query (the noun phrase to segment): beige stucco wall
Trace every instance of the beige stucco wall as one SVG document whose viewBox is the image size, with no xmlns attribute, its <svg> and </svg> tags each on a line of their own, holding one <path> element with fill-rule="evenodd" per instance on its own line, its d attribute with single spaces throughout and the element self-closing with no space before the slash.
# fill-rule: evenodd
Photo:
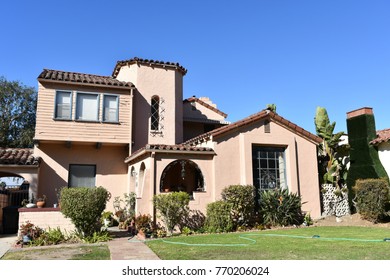
<svg viewBox="0 0 390 280">
<path fill-rule="evenodd" d="M 218 138 L 215 146 L 215 150 L 218 156 L 215 159 L 215 200 L 220 199 L 220 194 L 223 188 L 232 184 L 253 184 L 252 157 L 252 144 L 275 146 L 285 147 L 287 182 L 288 187 L 291 192 L 298 193 L 298 185 L 302 196 L 302 202 L 308 202 L 303 205 L 303 211 L 310 211 L 312 217 L 320 217 L 320 198 L 318 176 L 316 153 L 316 145 L 312 143 L 281 126 L 271 121 L 271 133 L 264 133 L 264 128 L 257 123 L 239 130 L 235 133 L 228 136 Z M 298 160 L 295 156 L 298 155 Z"/>
<path fill-rule="evenodd" d="M 113 143 L 130 143 L 130 122 L 131 104 L 130 89 L 114 89 L 94 87 L 56 84 L 51 83 L 39 84 L 36 125 L 35 134 L 35 139 L 40 140 L 87 141 Z M 92 122 L 69 120 L 54 120 L 56 90 L 69 90 L 73 92 L 72 97 L 72 117 L 75 118 L 76 106 L 76 92 L 83 92 L 105 94 L 114 94 L 119 96 L 119 123 L 106 123 L 102 122 L 103 106 L 102 94 L 99 99 L 100 103 L 99 108 L 99 122 Z"/>
<path fill-rule="evenodd" d="M 182 106 L 183 90 L 182 74 L 175 70 L 166 68 L 143 66 L 145 65 L 130 64 L 132 65 L 122 67 L 117 76 L 117 79 L 122 81 L 131 82 L 135 85 L 137 89 L 134 94 L 134 99 L 133 130 L 134 134 L 133 139 L 134 141 L 133 152 L 148 144 L 174 144 L 182 142 L 183 130 L 183 126 L 182 122 L 183 116 Z M 161 101 L 160 108 L 161 123 L 163 127 L 157 134 L 150 131 L 150 126 L 151 98 L 155 95 L 159 96 Z"/>
<path fill-rule="evenodd" d="M 19 212 L 19 227 L 28 221 L 37 226 L 45 230 L 52 229 L 60 228 L 62 232 L 71 234 L 70 233 L 75 230 L 75 226 L 70 219 L 65 217 L 60 211 L 47 211 L 43 210 L 35 211 L 37 209 L 33 209 L 33 211 L 26 210 L 26 212 Z"/>
<path fill-rule="evenodd" d="M 67 186 L 69 173 L 68 172 L 70 164 L 87 164 L 96 165 L 96 185 L 105 187 L 111 194 L 111 199 L 107 204 L 107 209 L 112 211 L 113 207 L 112 202 L 114 197 L 121 196 L 128 191 L 128 166 L 123 162 L 128 153 L 127 146 L 112 145 L 104 144 L 97 150 L 95 143 L 83 144 L 73 143 L 71 147 L 67 148 L 65 143 L 40 143 L 39 147 L 35 147 L 34 154 L 41 157 L 42 161 L 40 167 L 38 195 L 44 194 L 48 197 L 46 205 L 50 206 L 57 201 L 55 189 L 63 186 Z"/>
</svg>

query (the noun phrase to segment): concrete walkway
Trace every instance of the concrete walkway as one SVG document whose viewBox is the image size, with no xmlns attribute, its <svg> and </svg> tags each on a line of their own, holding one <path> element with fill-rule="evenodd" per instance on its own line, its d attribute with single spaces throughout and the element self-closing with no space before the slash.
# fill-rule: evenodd
<svg viewBox="0 0 390 280">
<path fill-rule="evenodd" d="M 11 248 L 14 243 L 15 245 L 15 243 L 17 239 L 17 235 L 15 234 L 11 234 L 13 235 L 0 235 L 0 259 L 2 258 L 7 251 Z"/>
<path fill-rule="evenodd" d="M 137 237 L 131 237 L 127 232 L 124 231 L 120 232 L 114 232 L 115 237 L 110 241 L 109 240 L 108 245 L 110 252 L 112 260 L 159 260 L 159 257 L 143 242 L 137 239 Z"/>
</svg>

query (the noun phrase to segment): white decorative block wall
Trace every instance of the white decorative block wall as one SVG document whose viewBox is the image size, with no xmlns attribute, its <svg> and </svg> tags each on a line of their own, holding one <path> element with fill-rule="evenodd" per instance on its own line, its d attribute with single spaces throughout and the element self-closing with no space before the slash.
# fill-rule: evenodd
<svg viewBox="0 0 390 280">
<path fill-rule="evenodd" d="M 350 210 L 348 198 L 348 192 L 341 192 L 341 195 L 336 195 L 335 192 L 337 188 L 332 184 L 323 184 L 321 187 L 323 210 L 322 216 L 331 216 L 335 215 L 336 217 L 340 217 L 350 215 Z M 346 186 L 343 187 L 346 188 Z"/>
</svg>

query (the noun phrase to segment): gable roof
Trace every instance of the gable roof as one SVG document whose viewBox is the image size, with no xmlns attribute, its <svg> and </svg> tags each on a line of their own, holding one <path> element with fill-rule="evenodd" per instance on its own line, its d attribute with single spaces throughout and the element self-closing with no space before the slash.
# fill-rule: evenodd
<svg viewBox="0 0 390 280">
<path fill-rule="evenodd" d="M 116 65 L 113 71 L 112 76 L 114 78 L 116 78 L 118 74 L 121 67 L 124 66 L 134 64 L 138 64 L 155 67 L 168 68 L 178 70 L 183 76 L 187 73 L 187 69 L 186 69 L 178 63 L 171 62 L 167 62 L 156 60 L 137 58 L 139 57 L 135 57 L 128 60 L 125 60 L 117 61 Z"/>
<path fill-rule="evenodd" d="M 148 152 L 159 152 L 170 153 L 191 154 L 214 154 L 214 150 L 212 148 L 204 147 L 196 147 L 187 145 L 179 144 L 175 145 L 155 144 L 149 144 L 144 147 L 136 151 L 131 155 L 125 159 L 125 163 L 129 163 L 131 161 Z"/>
<path fill-rule="evenodd" d="M 322 138 L 319 137 L 313 134 L 299 126 L 287 120 L 275 113 L 269 110 L 264 110 L 259 112 L 248 117 L 233 123 L 229 125 L 224 126 L 203 134 L 189 140 L 184 143 L 186 145 L 192 145 L 201 140 L 212 136 L 214 138 L 220 136 L 257 121 L 264 119 L 271 119 L 275 122 L 283 126 L 297 134 L 302 136 L 307 139 L 318 144 L 322 142 Z"/>
<path fill-rule="evenodd" d="M 390 139 L 390 129 L 383 129 L 385 130 L 381 130 L 377 131 L 377 138 L 376 138 L 370 142 L 370 144 L 375 145 L 377 145 L 384 142 L 388 142 Z"/>
<path fill-rule="evenodd" d="M 41 159 L 40 157 L 37 157 L 33 155 L 33 149 L 23 148 L 0 148 L 0 164 L 3 165 L 20 165 L 39 166 Z"/>
<path fill-rule="evenodd" d="M 86 85 L 104 86 L 111 87 L 132 88 L 135 86 L 130 82 L 123 82 L 115 79 L 109 76 L 103 76 L 88 74 L 72 72 L 61 71 L 57 70 L 44 69 L 38 77 L 38 81 L 57 82 L 70 83 L 74 83 Z"/>
<path fill-rule="evenodd" d="M 194 102 L 196 102 L 209 109 L 217 113 L 225 118 L 228 116 L 227 114 L 221 111 L 205 102 L 198 98 L 194 97 L 191 97 L 184 100 L 183 99 L 183 103 Z"/>
</svg>

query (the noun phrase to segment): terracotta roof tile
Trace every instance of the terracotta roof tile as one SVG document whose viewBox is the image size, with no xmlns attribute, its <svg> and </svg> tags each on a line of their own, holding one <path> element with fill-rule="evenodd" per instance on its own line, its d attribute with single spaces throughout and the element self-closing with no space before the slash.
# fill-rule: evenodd
<svg viewBox="0 0 390 280">
<path fill-rule="evenodd" d="M 36 157 L 33 155 L 33 151 L 32 149 L 22 148 L 0 148 L 0 164 L 5 165 L 31 165 L 38 166 L 41 160 L 41 158 L 40 157 Z"/>
<path fill-rule="evenodd" d="M 190 102 L 196 102 L 209 109 L 217 113 L 225 118 L 228 116 L 227 114 L 210 105 L 203 101 L 198 98 L 194 97 L 190 97 L 190 98 L 184 100 L 183 103 Z"/>
<path fill-rule="evenodd" d="M 156 60 L 137 58 L 139 57 L 134 57 L 134 58 L 127 60 L 118 61 L 116 65 L 112 74 L 112 78 L 116 78 L 118 74 L 121 67 L 124 66 L 134 64 L 148 65 L 149 66 L 167 68 L 176 69 L 181 73 L 184 75 L 187 73 L 187 69 L 186 69 L 178 63 L 171 62 L 167 62 Z"/>
<path fill-rule="evenodd" d="M 125 159 L 125 162 L 129 162 L 129 161 L 133 160 L 145 152 L 159 151 L 164 152 L 175 151 L 188 152 L 203 153 L 201 152 L 209 153 L 215 151 L 211 148 L 205 147 L 198 147 L 187 145 L 180 144 L 176 145 L 154 144 L 149 144 L 144 147 L 136 151 L 131 155 Z"/>
<path fill-rule="evenodd" d="M 390 129 L 383 129 L 385 130 L 381 130 L 377 131 L 377 138 L 376 138 L 370 142 L 370 144 L 375 145 L 385 142 L 388 142 L 390 139 Z"/>
<path fill-rule="evenodd" d="M 89 74 L 70 72 L 61 71 L 57 70 L 44 69 L 40 75 L 38 76 L 38 80 L 43 81 L 61 82 L 74 83 L 79 83 L 89 85 L 97 85 L 117 87 L 121 87 L 130 88 L 135 86 L 132 83 L 128 82 L 123 82 L 115 79 L 109 76 L 102 76 Z"/>
<path fill-rule="evenodd" d="M 317 143 L 321 143 L 323 139 L 307 131 L 295 124 L 287 120 L 275 113 L 268 110 L 264 110 L 252 115 L 248 117 L 233 123 L 216 129 L 198 136 L 185 142 L 184 145 L 192 145 L 201 140 L 205 138 L 214 137 L 214 138 L 241 127 L 259 120 L 269 118 L 282 125 L 283 125 L 301 135 Z"/>
</svg>

